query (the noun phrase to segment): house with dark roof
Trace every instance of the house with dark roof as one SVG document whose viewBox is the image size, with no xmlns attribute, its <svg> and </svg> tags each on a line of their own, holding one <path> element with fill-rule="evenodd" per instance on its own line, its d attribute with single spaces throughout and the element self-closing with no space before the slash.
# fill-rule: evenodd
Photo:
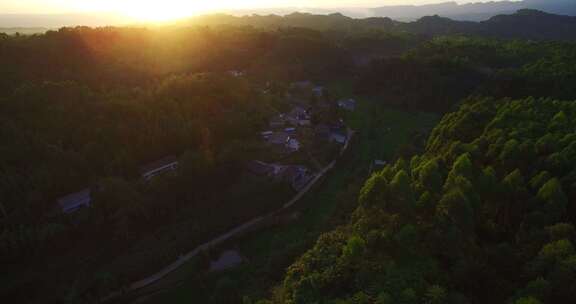
<svg viewBox="0 0 576 304">
<path fill-rule="evenodd" d="M 267 138 L 268 143 L 276 145 L 284 145 L 288 143 L 290 139 L 291 138 L 289 134 L 285 132 L 276 132 L 271 135 Z"/>
<path fill-rule="evenodd" d="M 340 130 L 332 130 L 330 133 L 330 140 L 331 142 L 335 142 L 339 144 L 345 144 L 347 140 L 347 136 L 346 133 Z"/>
<path fill-rule="evenodd" d="M 307 126 L 311 124 L 311 116 L 309 113 L 309 111 L 302 107 L 298 106 L 295 106 L 286 116 L 286 121 L 287 121 L 291 124 L 297 126 Z"/>
<path fill-rule="evenodd" d="M 318 124 L 315 129 L 315 133 L 317 138 L 322 140 L 326 140 L 330 142 L 335 142 L 339 144 L 345 144 L 348 139 L 346 130 L 342 128 L 339 124 L 332 125 L 322 124 Z"/>
<path fill-rule="evenodd" d="M 356 101 L 353 99 L 342 99 L 344 100 L 339 100 L 338 103 L 337 103 L 340 108 L 350 111 L 354 111 L 356 107 Z"/>
<path fill-rule="evenodd" d="M 263 131 L 265 132 L 261 132 L 260 135 L 261 135 L 263 139 L 268 140 L 269 137 L 275 133 L 272 131 Z"/>
<path fill-rule="evenodd" d="M 177 170 L 179 164 L 178 159 L 174 156 L 169 156 L 141 167 L 140 169 L 141 177 L 145 180 L 149 180 L 155 177 L 169 172 L 173 172 Z"/>
<path fill-rule="evenodd" d="M 276 132 L 268 136 L 264 137 L 267 142 L 280 152 L 285 153 L 290 153 L 295 152 L 300 150 L 301 146 L 300 142 L 289 134 L 290 133 L 285 131 L 283 132 Z M 289 132 L 292 133 L 294 132 Z"/>
<path fill-rule="evenodd" d="M 58 199 L 57 201 L 59 209 L 65 214 L 69 214 L 77 211 L 82 208 L 86 208 L 91 206 L 91 190 L 87 188 L 78 192 L 67 195 Z"/>
<path fill-rule="evenodd" d="M 299 151 L 301 146 L 300 142 L 296 139 L 295 138 L 291 138 L 286 144 L 286 149 L 287 147 L 288 151 L 293 152 Z"/>
<path fill-rule="evenodd" d="M 382 160 L 374 160 L 371 164 L 369 170 L 369 172 L 370 174 L 376 171 L 382 170 L 388 163 L 386 161 Z"/>
<path fill-rule="evenodd" d="M 300 191 L 312 180 L 313 176 L 305 166 L 293 165 L 291 166 L 287 166 L 283 171 L 283 179 L 290 184 L 292 188 L 296 191 Z"/>
<path fill-rule="evenodd" d="M 318 97 L 323 97 L 324 95 L 324 87 L 320 86 L 317 86 L 312 89 L 312 90 L 315 96 Z"/>
</svg>

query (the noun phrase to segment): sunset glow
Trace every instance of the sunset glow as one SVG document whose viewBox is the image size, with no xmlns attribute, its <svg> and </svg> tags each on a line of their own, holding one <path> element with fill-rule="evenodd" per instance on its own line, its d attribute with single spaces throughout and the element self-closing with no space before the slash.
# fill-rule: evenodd
<svg viewBox="0 0 576 304">
<path fill-rule="evenodd" d="M 168 21 L 178 19 L 195 15 L 209 11 L 210 7 L 204 3 L 190 2 L 174 1 L 168 0 L 170 1 L 158 2 L 148 2 L 132 5 L 128 5 L 119 8 L 118 12 L 130 18 L 145 21 L 159 22 L 160 21 Z"/>
<path fill-rule="evenodd" d="M 254 0 L 231 0 L 209 1 L 186 0 L 65 0 L 0 0 L 0 14 L 19 14 L 23 13 L 36 14 L 96 13 L 117 13 L 132 18 L 151 21 L 163 21 L 196 15 L 213 11 L 236 9 L 245 9 L 287 7 L 293 8 L 304 7 L 368 7 L 386 5 L 410 4 L 415 5 L 440 2 L 444 0 L 362 0 L 358 1 L 344 0 L 282 0 L 276 1 Z M 458 3 L 477 2 L 484 2 L 489 0 L 457 0 Z"/>
</svg>

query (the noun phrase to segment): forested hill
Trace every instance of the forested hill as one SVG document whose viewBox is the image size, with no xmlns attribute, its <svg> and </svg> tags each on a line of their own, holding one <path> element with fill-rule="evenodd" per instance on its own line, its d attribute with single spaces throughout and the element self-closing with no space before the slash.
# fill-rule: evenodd
<svg viewBox="0 0 576 304">
<path fill-rule="evenodd" d="M 502 40 L 457 36 L 453 37 L 437 37 L 412 49 L 399 58 L 384 58 L 374 61 L 357 81 L 356 89 L 358 93 L 369 96 L 373 95 L 382 96 L 382 103 L 406 108 L 439 112 L 451 111 L 457 103 L 471 94 L 486 96 L 521 98 L 530 96 L 535 97 L 550 97 L 563 100 L 572 100 L 576 98 L 576 88 L 572 85 L 576 79 L 576 49 L 574 43 L 536 42 L 517 40 Z"/>
<path fill-rule="evenodd" d="M 228 15 L 208 15 L 194 18 L 182 24 L 221 25 L 245 25 L 265 28 L 302 27 L 325 31 L 348 31 L 371 30 L 377 29 L 392 32 L 412 33 L 432 36 L 450 34 L 466 34 L 500 38 L 519 38 L 539 40 L 576 40 L 576 17 L 571 17 L 546 13 L 536 10 L 524 9 L 509 15 L 499 15 L 482 22 L 457 21 L 435 15 L 421 18 L 413 22 L 403 22 L 395 21 L 387 17 L 379 17 L 360 19 L 351 18 L 341 14 L 317 15 L 302 13 L 295 13 L 284 16 L 271 15 L 265 16 L 256 15 L 239 17 Z"/>
<path fill-rule="evenodd" d="M 566 16 L 551 14 L 536 10 L 524 9 L 509 15 L 497 15 L 485 21 L 476 23 L 474 22 L 454 21 L 449 19 L 436 16 L 428 17 L 424 17 L 413 23 L 407 23 L 402 27 L 410 32 L 429 35 L 452 34 L 456 33 L 461 34 L 470 34 L 489 37 L 543 40 L 576 40 L 576 17 Z"/>
<path fill-rule="evenodd" d="M 445 116 L 430 137 L 425 152 L 408 160 L 400 160 L 371 176 L 359 194 L 359 205 L 348 224 L 320 237 L 315 246 L 289 268 L 282 287 L 276 290 L 270 303 L 572 303 L 576 298 L 576 271 L 575 230 L 572 224 L 576 216 L 576 167 L 572 161 L 576 156 L 576 135 L 574 131 L 576 108 L 573 102 L 529 98 L 520 100 L 480 98 L 468 98 L 457 112 Z"/>
</svg>

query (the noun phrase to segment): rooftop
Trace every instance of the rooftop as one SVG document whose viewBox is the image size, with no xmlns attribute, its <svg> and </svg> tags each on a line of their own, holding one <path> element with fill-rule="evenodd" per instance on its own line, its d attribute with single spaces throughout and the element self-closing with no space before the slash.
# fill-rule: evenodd
<svg viewBox="0 0 576 304">
<path fill-rule="evenodd" d="M 289 141 L 290 137 L 290 135 L 285 132 L 277 132 L 269 136 L 268 142 L 275 144 L 284 144 Z"/>
<path fill-rule="evenodd" d="M 88 199 L 90 199 L 91 195 L 91 189 L 90 191 L 89 187 L 78 192 L 73 193 L 65 196 L 58 199 L 58 205 L 63 209 L 70 209 L 75 207 L 79 204 Z"/>
</svg>

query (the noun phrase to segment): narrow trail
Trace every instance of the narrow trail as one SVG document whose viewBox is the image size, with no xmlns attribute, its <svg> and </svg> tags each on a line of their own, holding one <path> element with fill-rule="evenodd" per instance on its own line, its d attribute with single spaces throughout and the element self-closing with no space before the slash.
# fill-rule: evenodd
<svg viewBox="0 0 576 304">
<path fill-rule="evenodd" d="M 355 132 L 348 128 L 348 139 L 340 151 L 339 157 L 326 166 L 297 194 L 288 202 L 279 209 L 270 213 L 253 219 L 197 247 L 193 250 L 181 256 L 175 261 L 153 275 L 132 283 L 126 288 L 122 290 L 114 292 L 103 298 L 100 302 L 105 302 L 145 287 L 157 282 L 189 261 L 194 257 L 200 253 L 226 241 L 242 234 L 266 220 L 291 207 L 310 191 L 310 189 L 322 179 L 330 170 L 334 168 L 340 156 L 342 156 L 348 148 L 351 140 Z"/>
</svg>

